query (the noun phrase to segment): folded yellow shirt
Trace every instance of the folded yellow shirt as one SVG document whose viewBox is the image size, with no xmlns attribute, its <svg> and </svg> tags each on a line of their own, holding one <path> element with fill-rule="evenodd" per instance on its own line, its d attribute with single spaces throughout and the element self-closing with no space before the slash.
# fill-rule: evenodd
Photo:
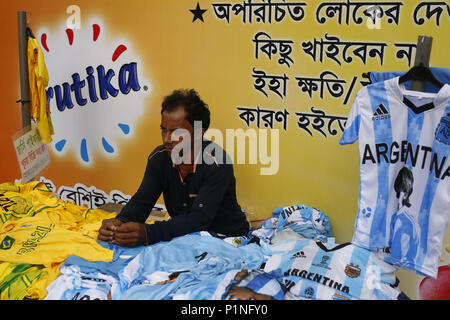
<svg viewBox="0 0 450 320">
<path fill-rule="evenodd" d="M 19 264 L 3 262 L 0 265 L 0 300 L 21 300 L 26 297 L 34 299 L 43 299 L 46 294 L 45 290 L 41 291 L 31 290 L 32 287 L 37 288 L 41 286 L 46 286 L 48 274 L 43 265 Z"/>
<path fill-rule="evenodd" d="M 39 215 L 32 217 L 23 218 L 19 220 L 8 222 L 0 228 L 0 261 L 35 264 L 48 264 L 62 262 L 69 256 L 75 255 L 90 261 L 111 261 L 113 257 L 113 251 L 104 248 L 93 238 L 78 231 L 75 224 L 59 219 L 59 215 L 50 213 L 43 215 Z"/>
</svg>

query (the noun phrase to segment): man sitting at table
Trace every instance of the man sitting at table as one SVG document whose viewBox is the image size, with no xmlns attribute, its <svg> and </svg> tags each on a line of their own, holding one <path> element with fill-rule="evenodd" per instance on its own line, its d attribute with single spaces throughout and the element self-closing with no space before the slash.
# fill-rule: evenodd
<svg viewBox="0 0 450 320">
<path fill-rule="evenodd" d="M 196 91 L 192 90 L 177 90 L 163 99 L 161 113 L 161 131 L 163 144 L 155 148 L 149 156 L 144 176 L 139 188 L 116 218 L 103 220 L 99 233 L 98 240 L 125 246 L 149 245 L 161 241 L 168 241 L 176 237 L 203 230 L 211 231 L 228 236 L 237 236 L 248 235 L 249 225 L 237 201 L 236 192 L 236 182 L 231 161 L 225 151 L 215 144 L 209 147 L 213 142 L 203 139 L 203 135 L 210 125 L 210 112 L 206 103 L 202 101 Z M 170 216 L 169 221 L 158 221 L 151 225 L 144 223 L 162 192 L 164 199 L 164 203 Z M 176 129 L 183 129 L 190 134 L 190 140 L 184 140 L 191 144 L 190 158 L 183 153 L 183 162 L 177 164 L 173 162 L 182 139 L 175 137 Z M 194 135 L 194 122 L 201 123 L 200 137 Z M 201 148 L 195 148 L 195 143 L 199 144 Z"/>
</svg>

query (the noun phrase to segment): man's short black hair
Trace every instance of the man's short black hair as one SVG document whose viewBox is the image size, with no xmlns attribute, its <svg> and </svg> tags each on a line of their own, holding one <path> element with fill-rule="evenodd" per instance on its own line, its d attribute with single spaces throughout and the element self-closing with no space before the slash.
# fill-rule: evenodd
<svg viewBox="0 0 450 320">
<path fill-rule="evenodd" d="M 197 92 L 193 89 L 179 89 L 173 91 L 170 95 L 166 96 L 162 103 L 161 115 L 164 111 L 169 112 L 174 111 L 178 106 L 183 106 L 188 114 L 187 119 L 194 128 L 194 121 L 201 121 L 202 127 L 205 131 L 209 128 L 210 122 L 210 113 L 208 105 L 200 98 Z"/>
</svg>

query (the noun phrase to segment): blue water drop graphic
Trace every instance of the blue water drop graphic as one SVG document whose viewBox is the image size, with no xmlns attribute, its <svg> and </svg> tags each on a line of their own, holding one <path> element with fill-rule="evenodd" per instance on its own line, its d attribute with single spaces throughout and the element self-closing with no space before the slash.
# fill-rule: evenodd
<svg viewBox="0 0 450 320">
<path fill-rule="evenodd" d="M 55 145 L 56 150 L 59 152 L 61 152 L 63 149 L 67 141 L 65 139 L 61 139 L 63 140 L 58 141 Z"/>
<path fill-rule="evenodd" d="M 130 130 L 130 129 L 129 125 L 121 123 L 118 123 L 118 125 L 124 134 L 127 134 L 125 135 L 129 134 Z"/>
<path fill-rule="evenodd" d="M 112 153 L 114 152 L 114 148 L 108 143 L 104 137 L 102 137 L 102 141 L 103 147 L 108 153 Z"/>
<path fill-rule="evenodd" d="M 85 162 L 89 162 L 89 158 L 87 150 L 86 140 L 84 137 L 81 142 L 80 152 L 81 156 L 81 157 Z"/>
</svg>

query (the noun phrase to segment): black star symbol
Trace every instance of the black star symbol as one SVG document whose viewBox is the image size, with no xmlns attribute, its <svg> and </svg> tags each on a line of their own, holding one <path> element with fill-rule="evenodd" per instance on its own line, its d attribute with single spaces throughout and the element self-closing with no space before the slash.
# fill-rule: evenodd
<svg viewBox="0 0 450 320">
<path fill-rule="evenodd" d="M 204 22 L 202 14 L 203 15 L 207 10 L 205 9 L 200 9 L 199 3 L 197 3 L 197 5 L 195 9 L 188 10 L 192 12 L 194 16 L 192 21 L 193 23 L 196 19 L 200 19 L 203 23 Z"/>
</svg>

